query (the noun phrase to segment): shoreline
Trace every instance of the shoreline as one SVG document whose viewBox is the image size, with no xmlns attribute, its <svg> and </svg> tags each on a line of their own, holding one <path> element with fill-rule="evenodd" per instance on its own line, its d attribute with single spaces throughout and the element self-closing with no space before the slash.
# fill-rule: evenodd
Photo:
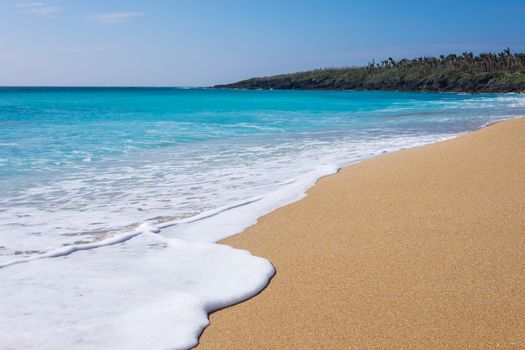
<svg viewBox="0 0 525 350">
<path fill-rule="evenodd" d="M 358 175 L 362 172 L 367 174 L 384 182 L 403 181 L 397 174 L 390 180 L 388 176 L 377 174 L 366 168 L 386 167 L 386 169 L 394 169 L 399 172 L 399 166 L 391 160 L 401 158 L 401 163 L 409 164 L 414 162 L 413 157 L 420 162 L 430 155 L 435 158 L 437 154 L 449 152 L 447 157 L 437 159 L 442 162 L 447 162 L 446 158 L 458 150 L 456 149 L 450 153 L 450 148 L 455 148 L 456 144 L 463 145 L 463 148 L 460 147 L 459 151 L 465 152 L 463 144 L 468 143 L 466 140 L 476 139 L 474 141 L 479 143 L 479 140 L 484 138 L 478 135 L 491 134 L 497 134 L 499 142 L 503 144 L 503 148 L 508 147 L 501 140 L 500 133 L 513 133 L 512 127 L 506 127 L 513 123 L 525 130 L 525 119 L 518 119 L 514 118 L 509 120 L 503 120 L 483 127 L 476 131 L 470 132 L 448 140 L 399 151 L 393 152 L 346 166 L 339 170 L 338 173 L 332 176 L 323 177 L 318 180 L 316 185 L 308 190 L 307 197 L 293 203 L 277 209 L 259 219 L 257 224 L 248 228 L 241 234 L 236 235 L 219 242 L 230 245 L 236 248 L 247 249 L 255 255 L 269 259 L 276 266 L 277 273 L 270 284 L 257 296 L 247 301 L 211 314 L 211 324 L 202 335 L 200 348 L 219 348 L 227 345 L 230 348 L 242 348 L 248 346 L 245 337 L 254 341 L 252 344 L 258 344 L 259 347 L 263 347 L 267 344 L 272 348 L 276 347 L 295 346 L 314 346 L 320 348 L 324 346 L 332 347 L 355 344 L 361 346 L 377 346 L 380 342 L 373 343 L 365 342 L 359 343 L 350 341 L 353 339 L 359 339 L 363 341 L 368 338 L 362 335 L 358 337 L 355 336 L 356 330 L 347 330 L 348 325 L 343 322 L 341 325 L 345 331 L 337 331 L 331 332 L 333 337 L 342 338 L 338 342 L 330 344 L 325 341 L 315 341 L 306 333 L 305 329 L 311 329 L 311 322 L 316 323 L 319 321 L 318 317 L 313 318 L 307 313 L 311 308 L 310 306 L 303 310 L 305 304 L 297 303 L 297 300 L 308 300 L 316 295 L 323 301 L 324 297 L 315 293 L 299 292 L 291 287 L 302 287 L 306 286 L 301 282 L 301 275 L 308 275 L 303 264 L 315 268 L 315 264 L 311 262 L 312 260 L 304 260 L 305 256 L 288 257 L 288 255 L 294 255 L 294 252 L 288 252 L 285 248 L 290 244 L 285 237 L 284 231 L 297 231 L 297 226 L 308 232 L 308 237 L 312 235 L 311 239 L 317 239 L 317 243 L 327 243 L 321 242 L 323 237 L 332 239 L 333 237 L 326 237 L 328 233 L 322 231 L 338 231 L 345 230 L 345 228 L 354 228 L 356 232 L 361 231 L 366 231 L 366 224 L 369 220 L 349 217 L 352 211 L 343 211 L 343 215 L 339 215 L 340 220 L 329 220 L 321 215 L 329 216 L 333 216 L 334 212 L 341 211 L 341 206 L 346 207 L 349 205 L 340 204 L 334 205 L 333 200 L 338 199 L 341 195 L 336 192 L 326 193 L 330 187 L 336 187 L 343 191 L 356 191 L 362 196 L 366 197 L 366 193 L 364 193 L 353 185 L 346 182 L 344 178 L 352 177 L 352 173 L 357 171 Z M 295 240 L 294 242 L 303 247 L 298 250 L 309 253 L 307 255 L 312 256 L 313 260 L 326 261 L 333 252 L 325 249 L 321 246 L 317 247 L 310 241 L 306 240 L 308 246 L 304 247 L 305 242 Z M 285 310 L 289 304 L 294 305 L 298 308 L 289 311 L 297 316 L 301 315 L 306 312 L 300 323 L 304 326 L 296 332 L 285 333 L 286 327 L 296 330 L 292 322 L 280 322 L 283 321 L 298 321 L 299 319 L 295 317 L 290 318 L 281 313 L 275 314 L 276 309 L 281 310 Z M 337 316 L 332 314 L 327 310 L 319 307 L 313 311 L 318 316 L 332 318 L 339 321 L 343 319 L 349 323 L 355 322 L 345 316 Z M 326 298 L 326 302 L 334 302 L 342 307 L 347 306 L 348 298 L 336 293 L 337 297 L 334 299 Z M 341 263 L 348 263 L 348 261 L 343 259 L 342 261 L 334 261 L 326 266 L 330 272 L 327 272 L 328 276 L 332 274 L 331 269 L 338 270 L 337 265 Z M 330 228 L 317 226 L 318 232 L 318 237 L 312 232 L 312 226 L 318 225 L 320 221 L 325 222 Z M 395 338 L 394 333 L 390 337 L 386 337 L 383 333 L 384 340 L 390 340 L 381 344 L 385 346 L 398 344 L 391 341 Z M 300 210 L 311 214 L 307 217 L 303 216 L 299 220 L 297 209 L 299 207 L 303 208 Z M 459 183 L 463 187 L 463 179 L 449 179 L 453 187 Z M 319 285 L 319 279 L 323 280 L 324 276 L 319 274 L 311 281 L 315 285 Z M 336 238 L 344 240 L 341 243 L 347 244 L 352 241 L 351 237 L 344 236 Z M 263 313 L 274 314 L 275 320 L 264 317 Z M 333 322 L 325 322 L 318 327 L 325 328 L 333 324 Z M 340 280 L 344 287 L 349 290 L 356 288 L 345 284 L 345 282 Z M 442 345 L 444 343 L 437 342 L 426 343 L 433 346 Z M 290 289 L 294 290 L 294 296 L 291 301 L 289 295 L 283 295 L 291 293 Z M 415 173 L 424 173 L 424 169 L 416 168 Z M 338 252 L 345 259 L 349 258 L 345 252 Z M 423 224 L 427 226 L 432 224 L 432 222 L 419 222 L 419 225 Z M 456 224 L 462 224 L 460 219 L 457 218 L 453 220 Z M 409 194 L 396 193 L 403 198 L 409 196 Z M 384 311 L 395 312 L 399 313 L 399 309 L 383 310 Z M 404 344 L 413 347 L 417 344 L 408 342 Z M 382 215 L 392 215 L 387 212 L 383 209 Z M 345 276 L 348 272 L 345 268 L 341 276 Z M 370 219 L 371 212 L 367 212 L 366 218 Z M 403 224 L 410 229 L 410 219 L 408 223 Z M 283 305 L 282 299 L 287 299 L 287 304 Z M 415 189 L 404 188 L 413 193 Z M 395 202 L 396 196 L 388 198 Z M 275 328 L 266 323 L 275 323 Z M 478 345 L 483 345 L 488 346 L 488 343 L 478 343 Z M 246 336 L 235 334 L 235 330 Z M 471 205 L 476 205 L 476 201 L 471 201 Z M 255 316 L 253 323 L 247 324 Z M 481 153 L 489 151 L 487 149 L 483 149 Z M 419 340 L 428 340 L 421 336 Z M 374 191 L 374 186 L 367 188 Z M 519 143 L 519 145 L 524 146 L 525 142 Z M 369 179 L 366 185 L 371 186 Z M 375 267 L 380 270 L 386 267 Z M 517 164 L 524 168 L 525 164 Z M 283 288 L 289 292 L 283 293 Z M 442 303 L 435 306 L 442 306 L 445 304 Z M 376 214 L 375 219 L 381 218 Z M 289 269 L 295 270 L 290 274 Z M 348 201 L 352 202 L 352 195 Z M 328 278 L 332 282 L 334 277 Z M 387 192 L 392 190 L 387 187 Z M 430 173 L 425 175 L 432 177 Z M 396 207 L 388 207 L 392 210 Z M 381 208 L 377 209 L 381 214 Z M 315 218 L 316 222 L 310 222 Z M 350 229 L 349 231 L 354 233 L 354 230 Z M 282 265 L 284 259 L 286 265 Z M 422 273 L 420 277 L 426 277 Z M 360 180 L 366 182 L 365 178 Z M 498 129 L 505 129 L 503 132 Z M 502 150 L 495 150 L 496 153 Z M 376 331 L 381 328 L 374 328 Z M 523 298 L 519 301 L 523 303 Z M 411 316 L 408 312 L 406 316 Z M 455 345 L 460 345 L 460 343 L 455 343 Z M 427 162 L 432 163 L 431 159 Z M 358 220 L 359 225 L 355 224 Z M 439 149 L 445 149 L 443 152 Z M 350 190 L 346 187 L 352 187 Z M 355 300 L 349 304 L 355 303 Z M 261 323 L 264 318 L 264 324 Z M 479 154 L 476 158 L 480 158 Z M 286 242 L 278 242 L 283 240 Z"/>
<path fill-rule="evenodd" d="M 360 92 L 390 92 L 413 93 L 425 93 L 448 94 L 482 95 L 488 94 L 491 95 L 504 95 L 511 94 L 524 95 L 525 91 L 492 92 L 466 91 L 461 90 L 455 91 L 433 90 L 399 90 L 377 89 L 296 89 L 262 88 L 247 88 L 227 87 L 223 87 L 219 86 L 200 87 L 194 87 L 197 89 L 209 89 L 224 90 L 247 91 L 314 91 L 318 92 L 322 91 L 333 92 L 353 92 L 351 91 Z"/>
</svg>

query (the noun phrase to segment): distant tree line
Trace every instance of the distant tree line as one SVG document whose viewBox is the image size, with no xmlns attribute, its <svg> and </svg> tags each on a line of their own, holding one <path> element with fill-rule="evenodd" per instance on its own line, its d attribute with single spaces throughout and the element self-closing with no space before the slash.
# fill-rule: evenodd
<svg viewBox="0 0 525 350">
<path fill-rule="evenodd" d="M 465 52 L 461 55 L 452 54 L 446 55 L 441 55 L 438 57 L 421 57 L 414 59 L 405 59 L 397 60 L 389 58 L 378 63 L 369 63 L 367 69 L 382 68 L 432 68 L 441 67 L 456 68 L 464 72 L 475 73 L 484 73 L 482 72 L 492 73 L 499 72 L 511 74 L 525 73 L 525 53 L 512 53 L 509 47 L 498 53 L 482 53 L 476 56 L 471 52 Z"/>
<path fill-rule="evenodd" d="M 220 88 L 265 89 L 310 89 L 361 90 L 395 90 L 418 91 L 507 92 L 525 92 L 525 53 L 513 53 L 507 48 L 498 53 L 482 53 L 476 56 L 471 52 L 466 52 L 460 55 L 452 54 L 435 57 L 422 57 L 411 59 L 402 59 L 398 60 L 390 58 L 377 63 L 373 61 L 366 66 L 362 67 L 327 68 L 317 70 L 250 79 L 231 84 L 216 86 Z"/>
</svg>

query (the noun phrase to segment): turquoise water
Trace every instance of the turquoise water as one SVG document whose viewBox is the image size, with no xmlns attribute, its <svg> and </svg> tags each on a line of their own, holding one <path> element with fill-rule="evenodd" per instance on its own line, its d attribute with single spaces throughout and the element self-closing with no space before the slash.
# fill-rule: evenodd
<svg viewBox="0 0 525 350">
<path fill-rule="evenodd" d="M 491 121 L 525 113 L 525 97 L 518 95 L 478 95 L 388 92 L 249 91 L 161 88 L 3 88 L 0 92 L 0 257 L 36 254 L 54 246 L 101 239 L 145 221 L 155 223 L 193 215 L 238 201 L 271 192 L 282 184 L 314 171 L 318 166 L 329 164 L 341 165 L 387 151 L 435 141 L 478 128 Z"/>
</svg>

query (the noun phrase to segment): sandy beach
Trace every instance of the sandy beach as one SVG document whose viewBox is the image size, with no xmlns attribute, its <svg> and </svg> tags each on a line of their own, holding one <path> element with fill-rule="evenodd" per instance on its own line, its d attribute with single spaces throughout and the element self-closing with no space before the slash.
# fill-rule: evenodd
<svg viewBox="0 0 525 350">
<path fill-rule="evenodd" d="M 227 239 L 222 243 L 248 250 L 273 262 L 277 272 L 270 284 L 262 293 L 246 302 L 211 314 L 211 324 L 202 335 L 200 349 L 364 349 L 375 348 L 524 349 L 525 342 L 525 118 L 499 123 L 449 141 L 385 155 L 345 168 L 336 175 L 321 179 L 305 199 L 272 212 L 243 233 Z"/>
</svg>

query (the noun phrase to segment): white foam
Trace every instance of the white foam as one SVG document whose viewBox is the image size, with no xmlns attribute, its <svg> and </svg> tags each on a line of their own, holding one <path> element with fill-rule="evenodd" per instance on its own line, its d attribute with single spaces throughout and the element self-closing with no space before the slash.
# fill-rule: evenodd
<svg viewBox="0 0 525 350">
<path fill-rule="evenodd" d="M 79 251 L 88 250 L 104 247 L 124 242 L 144 232 L 153 232 L 157 233 L 161 230 L 150 224 L 144 223 L 139 226 L 135 232 L 128 232 L 123 234 L 112 236 L 106 239 L 91 243 L 81 244 L 76 244 L 58 248 L 51 249 L 47 252 L 36 255 L 34 255 L 24 258 L 11 260 L 0 264 L 0 269 L 21 263 L 25 263 L 41 259 L 63 257 Z"/>
<path fill-rule="evenodd" d="M 219 210 L 210 215 L 206 215 L 207 220 L 193 219 L 185 221 L 181 220 L 163 225 L 162 234 L 168 237 L 182 239 L 189 242 L 216 242 L 234 234 L 242 232 L 246 228 L 256 223 L 258 218 L 281 206 L 294 202 L 304 197 L 307 189 L 313 186 L 318 179 L 324 176 L 336 173 L 340 167 L 334 165 L 325 165 L 307 174 L 299 179 L 285 183 L 278 189 L 270 193 L 263 197 L 253 199 L 246 202 L 241 205 L 228 206 L 227 210 Z"/>
<path fill-rule="evenodd" d="M 65 258 L 39 260 L 31 262 L 31 269 L 19 264 L 2 270 L 2 282 L 5 287 L 0 288 L 0 349 L 185 349 L 196 345 L 201 332 L 208 324 L 207 313 L 243 301 L 264 288 L 275 271 L 267 260 L 252 256 L 249 252 L 218 244 L 200 243 L 189 243 L 175 239 L 164 239 L 156 234 L 145 233 L 120 245 L 118 251 L 112 246 L 89 251 L 79 251 Z M 143 249 L 154 244 L 157 249 Z"/>
</svg>

